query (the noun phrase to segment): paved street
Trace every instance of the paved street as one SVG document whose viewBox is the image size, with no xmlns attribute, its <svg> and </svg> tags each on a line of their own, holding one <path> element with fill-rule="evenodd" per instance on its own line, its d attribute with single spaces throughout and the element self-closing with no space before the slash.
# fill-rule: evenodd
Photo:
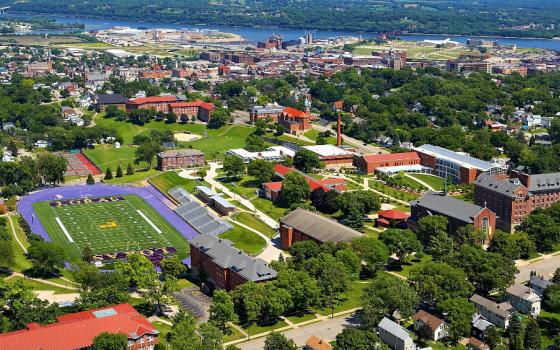
<svg viewBox="0 0 560 350">
<path fill-rule="evenodd" d="M 348 315 L 330 319 L 320 322 L 311 324 L 304 327 L 292 329 L 282 333 L 287 337 L 293 339 L 299 347 L 304 346 L 306 341 L 310 336 L 314 335 L 324 340 L 329 342 L 334 340 L 337 334 L 341 332 L 346 327 L 352 325 L 354 320 Z M 243 343 L 237 344 L 235 345 L 242 350 L 259 350 L 263 349 L 266 336 Z"/>
<path fill-rule="evenodd" d="M 516 283 L 522 283 L 529 280 L 531 270 L 532 271 L 536 271 L 538 275 L 542 275 L 545 277 L 550 278 L 556 269 L 560 267 L 560 255 L 547 255 L 544 259 L 533 262 L 528 264 L 518 265 L 519 272 L 516 277 Z"/>
</svg>

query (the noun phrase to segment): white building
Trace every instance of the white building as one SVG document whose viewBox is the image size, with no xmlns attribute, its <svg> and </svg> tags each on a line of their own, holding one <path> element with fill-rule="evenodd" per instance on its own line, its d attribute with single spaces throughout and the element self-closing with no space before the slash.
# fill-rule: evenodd
<svg viewBox="0 0 560 350">
<path fill-rule="evenodd" d="M 401 326 L 396 323 L 385 317 L 380 322 L 378 325 L 379 336 L 382 341 L 394 350 L 415 350 L 416 346 L 412 338 L 408 332 Z"/>
<path fill-rule="evenodd" d="M 243 159 L 244 163 L 249 163 L 254 160 L 261 159 L 269 161 L 273 161 L 277 162 L 282 161 L 285 157 L 293 158 L 296 152 L 283 146 L 272 146 L 264 151 L 258 152 L 250 152 L 244 149 L 231 149 L 226 152 L 227 155 L 234 155 L 242 159 Z"/>
<path fill-rule="evenodd" d="M 541 309 L 541 298 L 532 288 L 522 285 L 515 284 L 506 289 L 506 298 L 517 311 L 527 314 L 529 314 L 534 317 L 539 316 Z"/>
</svg>

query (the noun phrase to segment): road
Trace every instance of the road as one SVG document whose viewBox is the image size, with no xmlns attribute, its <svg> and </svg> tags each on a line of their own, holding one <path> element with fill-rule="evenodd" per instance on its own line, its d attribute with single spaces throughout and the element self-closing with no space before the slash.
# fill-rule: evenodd
<svg viewBox="0 0 560 350">
<path fill-rule="evenodd" d="M 531 271 L 536 271 L 537 274 L 549 279 L 553 275 L 557 268 L 560 268 L 560 254 L 558 255 L 548 255 L 541 259 L 531 263 L 523 262 L 517 265 L 519 272 L 516 276 L 516 283 L 521 283 L 525 282 L 529 280 Z"/>
<path fill-rule="evenodd" d="M 364 142 L 360 140 L 348 136 L 343 134 L 343 142 L 351 145 L 357 148 L 358 151 L 365 154 L 385 154 L 390 152 L 381 147 L 370 145 L 364 144 Z M 329 127 L 316 124 L 313 124 L 313 128 L 319 131 L 323 132 L 328 130 L 332 132 L 334 131 Z"/>
<path fill-rule="evenodd" d="M 306 341 L 310 336 L 314 335 L 328 342 L 335 340 L 337 334 L 338 334 L 346 327 L 355 324 L 355 320 L 348 315 L 345 316 L 337 317 L 308 325 L 304 327 L 297 328 L 289 330 L 283 333 L 286 337 L 294 340 L 298 347 L 304 346 Z M 235 344 L 242 350 L 261 350 L 264 348 L 264 344 L 266 337 L 263 337 L 243 343 Z"/>
</svg>

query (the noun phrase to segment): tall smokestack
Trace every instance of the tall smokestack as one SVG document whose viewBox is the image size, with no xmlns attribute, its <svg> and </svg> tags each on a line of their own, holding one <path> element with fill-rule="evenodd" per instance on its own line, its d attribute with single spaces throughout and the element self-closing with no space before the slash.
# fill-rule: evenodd
<svg viewBox="0 0 560 350">
<path fill-rule="evenodd" d="M 341 116 L 339 112 L 337 122 L 337 146 L 339 146 L 339 148 L 342 144 L 341 124 Z"/>
</svg>

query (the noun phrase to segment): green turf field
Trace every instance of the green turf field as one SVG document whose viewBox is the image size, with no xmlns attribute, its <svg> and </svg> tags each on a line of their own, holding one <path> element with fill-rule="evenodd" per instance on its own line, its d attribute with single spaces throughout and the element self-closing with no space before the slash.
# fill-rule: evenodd
<svg viewBox="0 0 560 350">
<path fill-rule="evenodd" d="M 57 206 L 51 206 L 49 202 L 42 202 L 34 203 L 33 207 L 52 240 L 62 245 L 69 259 L 73 261 L 81 259 L 81 249 L 89 245 L 96 254 L 111 253 L 172 246 L 176 248 L 180 258 L 187 256 L 188 242 L 166 221 L 142 199 L 133 195 L 125 195 L 123 200 L 116 201 Z"/>
</svg>

